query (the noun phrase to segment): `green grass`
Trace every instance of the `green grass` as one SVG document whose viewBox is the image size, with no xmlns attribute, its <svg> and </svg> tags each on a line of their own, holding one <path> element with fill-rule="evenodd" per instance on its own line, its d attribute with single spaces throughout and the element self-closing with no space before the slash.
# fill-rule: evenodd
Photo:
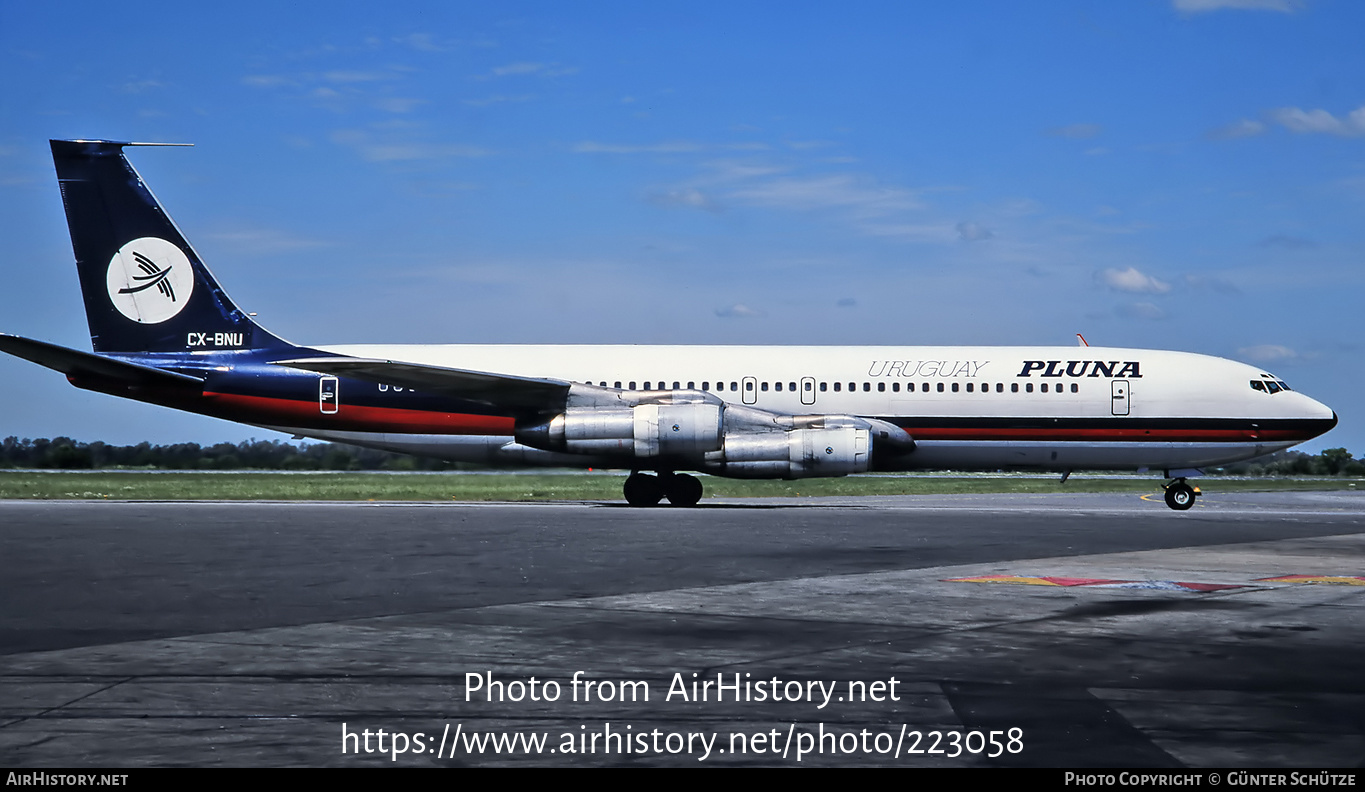
<svg viewBox="0 0 1365 792">
<path fill-rule="evenodd" d="M 238 500 L 437 501 L 574 501 L 621 500 L 622 476 L 596 473 L 432 474 L 219 472 L 173 473 L 115 471 L 74 472 L 0 471 L 0 499 Z M 708 497 L 795 497 L 921 494 L 1123 492 L 1159 492 L 1160 478 L 1117 479 L 1076 475 L 1063 485 L 1056 478 L 934 474 L 930 475 L 876 475 L 794 481 L 750 481 L 703 477 Z M 1205 492 L 1365 489 L 1365 479 L 1282 478 L 1234 479 L 1203 477 L 1194 482 Z"/>
</svg>

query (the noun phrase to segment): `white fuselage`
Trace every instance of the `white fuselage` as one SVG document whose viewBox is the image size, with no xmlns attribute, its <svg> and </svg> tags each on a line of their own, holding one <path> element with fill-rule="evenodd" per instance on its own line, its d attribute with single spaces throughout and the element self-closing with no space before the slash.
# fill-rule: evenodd
<svg viewBox="0 0 1365 792">
<path fill-rule="evenodd" d="M 628 390 L 705 390 L 727 401 L 785 414 L 844 414 L 885 419 L 903 427 L 916 441 L 916 450 L 903 461 L 906 468 L 1049 468 L 1174 469 L 1227 463 L 1283 449 L 1321 433 L 1336 419 L 1332 410 L 1301 393 L 1252 388 L 1251 381 L 1278 381 L 1258 368 L 1221 358 L 1182 352 L 1092 347 L 912 347 L 550 345 L 348 345 L 317 348 L 336 354 L 536 378 L 551 378 Z M 375 435 L 297 430 L 299 434 L 472 461 L 564 465 L 574 457 L 526 449 L 507 435 Z"/>
</svg>

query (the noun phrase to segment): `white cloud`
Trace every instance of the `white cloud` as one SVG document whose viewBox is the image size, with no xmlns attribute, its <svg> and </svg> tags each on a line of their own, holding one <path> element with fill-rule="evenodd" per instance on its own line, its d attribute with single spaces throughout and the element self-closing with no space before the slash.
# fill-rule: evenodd
<svg viewBox="0 0 1365 792">
<path fill-rule="evenodd" d="M 1184 14 L 1202 13 L 1228 9 L 1235 10 L 1262 10 L 1292 13 L 1303 5 L 1299 0 L 1173 0 L 1173 5 L 1176 10 Z"/>
<path fill-rule="evenodd" d="M 354 148 L 367 160 L 373 162 L 394 162 L 444 159 L 462 157 L 467 158 L 488 156 L 492 154 L 490 150 L 470 145 L 389 139 L 379 140 L 365 130 L 339 130 L 331 134 L 332 142 Z"/>
<path fill-rule="evenodd" d="M 1096 273 L 1096 279 L 1113 290 L 1134 293 L 1164 294 L 1172 290 L 1170 285 L 1140 271 L 1133 267 L 1122 270 L 1109 268 Z"/>
<path fill-rule="evenodd" d="M 494 68 L 486 75 L 474 78 L 480 80 L 504 77 L 527 76 L 552 77 L 571 75 L 578 72 L 577 67 L 565 67 L 555 63 L 548 64 L 544 63 L 521 61 Z"/>
<path fill-rule="evenodd" d="M 963 241 L 970 242 L 983 240 L 992 238 L 994 235 L 992 231 L 975 223 L 967 222 L 959 222 L 956 227 L 959 237 Z"/>
<path fill-rule="evenodd" d="M 1248 347 L 1239 348 L 1237 352 L 1240 357 L 1258 363 L 1265 363 L 1286 362 L 1298 360 L 1301 356 L 1294 350 L 1282 345 L 1257 345 Z"/>
<path fill-rule="evenodd" d="M 1365 135 L 1365 104 L 1342 118 L 1337 117 L 1324 109 L 1304 110 L 1292 107 L 1280 108 L 1271 112 L 1270 117 L 1295 133 L 1322 133 L 1348 137 Z"/>
<path fill-rule="evenodd" d="M 871 181 L 846 174 L 837 174 L 828 176 L 777 179 L 736 189 L 731 194 L 731 198 L 753 204 L 795 210 L 814 210 L 832 208 L 846 208 L 855 210 L 861 217 L 879 217 L 923 208 L 923 204 L 915 193 L 904 189 L 881 186 Z"/>
<path fill-rule="evenodd" d="M 392 39 L 396 42 L 410 47 L 415 50 L 429 52 L 440 52 L 445 51 L 449 48 L 437 43 L 430 34 L 422 33 L 413 33 L 406 36 L 398 37 Z"/>
<path fill-rule="evenodd" d="M 1257 136 L 1265 132 L 1265 126 L 1262 122 L 1246 119 L 1242 119 L 1232 123 L 1209 131 L 1206 135 L 1209 139 L 1218 140 L 1228 140 Z"/>
<path fill-rule="evenodd" d="M 960 234 L 948 223 L 902 223 L 864 222 L 859 225 L 860 230 L 869 235 L 874 236 L 898 238 L 905 241 L 946 244 L 961 240 Z"/>
<path fill-rule="evenodd" d="M 340 70 L 323 73 L 322 79 L 329 82 L 342 84 L 376 82 L 395 79 L 397 75 L 392 72 L 384 71 L 369 71 Z"/>
<path fill-rule="evenodd" d="M 492 74 L 499 76 L 526 74 L 531 74 L 540 71 L 545 68 L 545 64 L 533 62 L 517 62 L 492 69 Z"/>
<path fill-rule="evenodd" d="M 624 145 L 606 144 L 589 141 L 584 141 L 575 145 L 572 150 L 578 153 L 615 153 L 620 154 L 643 153 L 690 153 L 703 151 L 704 147 L 700 144 L 688 141 L 672 141 L 654 144 L 638 145 Z"/>
<path fill-rule="evenodd" d="M 259 74 L 249 75 L 242 78 L 243 84 L 255 87 L 270 87 L 293 86 L 298 84 L 295 79 L 281 75 Z"/>
<path fill-rule="evenodd" d="M 320 240 L 297 236 L 276 229 L 240 227 L 233 229 L 207 233 L 206 237 L 220 243 L 220 247 L 238 254 L 265 255 L 310 248 L 322 247 L 329 244 Z"/>
<path fill-rule="evenodd" d="M 380 109 L 392 113 L 402 114 L 411 112 L 417 107 L 428 102 L 427 100 L 414 98 L 407 98 L 391 97 L 378 100 L 375 105 Z"/>
<path fill-rule="evenodd" d="M 761 317 L 765 315 L 761 310 L 755 309 L 743 304 L 734 304 L 732 306 L 721 308 L 715 310 L 715 315 L 722 318 L 750 318 Z"/>
<path fill-rule="evenodd" d="M 1155 321 L 1167 318 L 1166 312 L 1158 306 L 1149 302 L 1138 302 L 1123 305 L 1118 308 L 1119 315 L 1129 318 Z"/>
<path fill-rule="evenodd" d="M 769 148 L 768 144 L 753 142 L 710 144 L 703 144 L 692 141 L 666 141 L 652 144 L 632 145 L 606 144 L 593 141 L 584 141 L 574 145 L 572 151 L 579 153 L 606 153 L 615 154 L 660 153 L 668 154 L 679 153 L 698 153 L 708 151 L 763 151 Z"/>
<path fill-rule="evenodd" d="M 168 84 L 161 81 L 152 79 L 130 81 L 122 84 L 122 90 L 127 93 L 141 93 L 145 91 L 163 88 Z"/>
<path fill-rule="evenodd" d="M 703 192 L 694 188 L 684 188 L 662 192 L 652 193 L 647 198 L 650 202 L 660 206 L 694 208 L 712 212 L 719 212 L 722 208 Z"/>
</svg>

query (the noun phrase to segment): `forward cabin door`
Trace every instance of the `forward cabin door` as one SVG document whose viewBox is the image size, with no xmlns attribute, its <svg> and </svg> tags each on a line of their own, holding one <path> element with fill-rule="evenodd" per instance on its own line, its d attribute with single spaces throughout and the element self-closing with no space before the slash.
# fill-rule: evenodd
<svg viewBox="0 0 1365 792">
<path fill-rule="evenodd" d="M 1112 394 L 1112 414 L 1116 416 L 1126 416 L 1130 414 L 1130 401 L 1129 380 L 1114 380 L 1111 382 Z"/>
</svg>

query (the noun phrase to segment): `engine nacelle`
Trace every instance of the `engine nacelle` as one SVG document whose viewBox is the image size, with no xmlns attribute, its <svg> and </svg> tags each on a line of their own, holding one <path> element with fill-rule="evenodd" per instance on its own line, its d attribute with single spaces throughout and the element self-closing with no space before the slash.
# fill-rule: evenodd
<svg viewBox="0 0 1365 792">
<path fill-rule="evenodd" d="M 852 427 L 795 429 L 783 432 L 727 432 L 724 437 L 724 448 L 720 453 L 708 455 L 708 465 L 703 469 L 720 475 L 742 478 L 780 478 L 787 479 L 840 476 L 868 471 L 871 458 L 871 429 Z"/>
<path fill-rule="evenodd" d="M 597 407 L 571 408 L 543 423 L 517 428 L 516 439 L 522 444 L 546 450 L 593 455 L 647 459 L 665 457 L 700 462 L 704 455 L 721 449 L 723 406 L 715 403 L 688 403 L 684 404 L 643 404 L 631 407 Z"/>
<path fill-rule="evenodd" d="M 608 464 L 621 463 L 634 467 L 667 470 L 698 470 L 722 476 L 749 478 L 795 478 L 841 476 L 871 470 L 874 450 L 879 458 L 893 458 L 914 451 L 915 441 L 900 428 L 880 419 L 828 414 L 793 415 L 722 402 L 716 395 L 697 391 L 666 391 L 635 393 L 575 383 L 561 413 L 539 423 L 518 425 L 514 436 L 519 444 L 542 450 L 596 456 Z"/>
</svg>

